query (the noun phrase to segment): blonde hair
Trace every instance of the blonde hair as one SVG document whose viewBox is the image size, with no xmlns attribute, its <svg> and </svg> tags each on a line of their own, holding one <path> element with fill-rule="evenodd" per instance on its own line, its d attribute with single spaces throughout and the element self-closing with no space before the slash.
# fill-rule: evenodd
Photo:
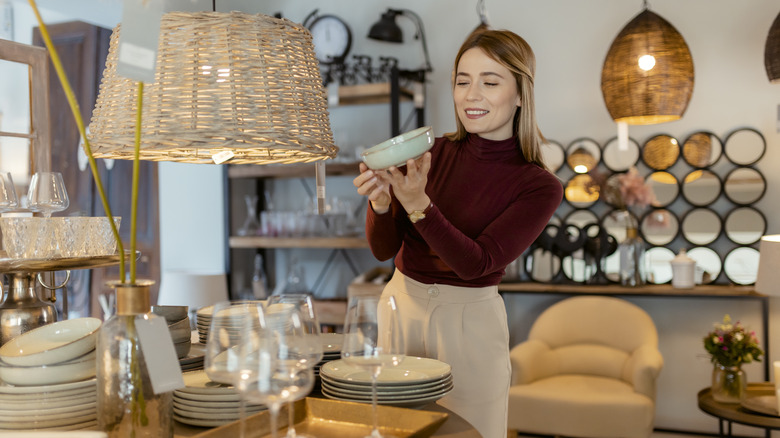
<svg viewBox="0 0 780 438">
<path fill-rule="evenodd" d="M 455 78 L 460 60 L 466 51 L 475 48 L 482 50 L 485 54 L 508 69 L 514 75 L 521 100 L 521 106 L 516 110 L 513 123 L 513 130 L 518 137 L 521 151 L 526 160 L 548 170 L 542 155 L 541 147 L 546 141 L 539 128 L 536 120 L 533 87 L 533 81 L 535 70 L 535 57 L 531 48 L 523 38 L 508 30 L 488 30 L 477 29 L 469 35 L 460 48 L 455 59 L 451 80 L 454 89 Z M 468 133 L 456 113 L 457 132 L 444 134 L 450 141 L 459 141 L 465 138 Z"/>
</svg>

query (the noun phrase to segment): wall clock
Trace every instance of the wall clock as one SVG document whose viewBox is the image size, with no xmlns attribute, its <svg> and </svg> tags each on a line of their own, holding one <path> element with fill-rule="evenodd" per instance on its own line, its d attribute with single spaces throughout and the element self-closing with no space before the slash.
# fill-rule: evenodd
<svg viewBox="0 0 780 438">
<path fill-rule="evenodd" d="M 309 29 L 312 35 L 315 50 L 315 54 L 320 63 L 325 64 L 339 64 L 344 62 L 351 47 L 352 41 L 352 34 L 350 28 L 344 20 L 334 15 L 329 14 L 321 15 L 317 15 L 317 10 L 314 10 L 304 21 L 303 25 Z"/>
</svg>

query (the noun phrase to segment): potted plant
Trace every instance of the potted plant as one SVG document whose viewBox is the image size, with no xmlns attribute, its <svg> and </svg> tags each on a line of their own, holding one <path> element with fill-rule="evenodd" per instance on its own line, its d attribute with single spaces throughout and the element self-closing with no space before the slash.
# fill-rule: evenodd
<svg viewBox="0 0 780 438">
<path fill-rule="evenodd" d="M 714 329 L 703 338 L 704 347 L 710 355 L 710 359 L 714 367 L 712 375 L 712 385 L 711 390 L 713 398 L 717 401 L 723 403 L 739 403 L 743 398 L 745 393 L 747 380 L 744 372 L 741 368 L 742 364 L 749 363 L 755 361 L 760 362 L 763 351 L 760 347 L 754 331 L 749 331 L 738 321 L 733 324 L 728 314 L 723 317 L 723 323 L 715 324 Z"/>
</svg>

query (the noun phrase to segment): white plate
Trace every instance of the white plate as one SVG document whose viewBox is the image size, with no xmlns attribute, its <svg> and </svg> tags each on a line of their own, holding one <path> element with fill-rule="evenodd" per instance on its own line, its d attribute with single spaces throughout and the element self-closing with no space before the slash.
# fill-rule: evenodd
<svg viewBox="0 0 780 438">
<path fill-rule="evenodd" d="M 381 395 L 383 394 L 388 395 L 416 394 L 435 391 L 452 385 L 453 382 L 451 374 L 447 378 L 429 383 L 413 386 L 378 386 L 377 393 Z M 341 382 L 328 380 L 327 378 L 322 378 L 322 383 L 334 389 L 341 390 L 345 392 L 352 391 L 362 394 L 371 393 L 371 386 L 349 384 Z"/>
<path fill-rule="evenodd" d="M 82 381 L 59 384 L 38 386 L 14 386 L 3 384 L 0 385 L 0 394 L 37 394 L 41 395 L 68 390 L 80 388 L 97 387 L 96 378 Z"/>
<path fill-rule="evenodd" d="M 207 412 L 202 412 L 192 411 L 175 407 L 173 409 L 175 415 L 192 418 L 196 418 L 206 420 L 227 420 L 234 421 L 240 419 L 240 415 L 238 410 L 230 412 L 213 411 Z M 247 410 L 247 415 L 256 413 L 260 411 L 251 411 Z"/>
<path fill-rule="evenodd" d="M 90 409 L 96 409 L 96 397 L 92 397 L 92 399 L 85 403 L 74 404 L 68 403 L 62 403 L 48 407 L 39 407 L 41 404 L 30 406 L 24 409 L 18 409 L 14 403 L 4 404 L 0 410 L 0 416 L 4 417 L 11 416 L 18 418 L 22 416 L 26 417 L 31 416 L 42 416 L 56 415 L 64 413 L 70 414 L 74 412 L 82 411 Z"/>
<path fill-rule="evenodd" d="M 173 418 L 177 421 L 184 424 L 201 427 L 216 427 L 232 422 L 231 420 L 211 420 L 197 419 L 181 416 L 174 413 Z"/>
<path fill-rule="evenodd" d="M 429 397 L 406 401 L 378 401 L 378 404 L 400 407 L 416 408 L 424 406 L 443 397 L 446 393 L 439 395 L 434 395 Z M 352 398 L 329 394 L 323 391 L 323 395 L 328 398 L 338 400 L 365 403 L 372 403 L 369 401 L 359 400 Z"/>
<path fill-rule="evenodd" d="M 25 421 L 0 421 L 0 429 L 20 430 L 49 428 L 67 426 L 71 426 L 87 422 L 95 421 L 97 417 L 96 411 L 89 414 L 78 416 L 69 416 L 68 418 L 48 420 L 44 420 L 35 422 Z"/>
<path fill-rule="evenodd" d="M 236 389 L 231 385 L 227 385 L 213 382 L 203 370 L 198 370 L 185 373 L 182 375 L 186 387 L 176 390 L 179 392 L 193 393 L 207 395 L 237 395 L 238 393 Z"/>
<path fill-rule="evenodd" d="M 343 339 L 344 335 L 340 333 L 322 333 L 320 335 L 323 351 L 325 354 L 330 353 L 334 353 L 340 356 L 340 352 L 342 347 Z"/>
<path fill-rule="evenodd" d="M 0 415 L 0 423 L 9 423 L 18 422 L 21 420 L 26 423 L 31 424 L 36 422 L 52 420 L 64 419 L 83 416 L 92 414 L 96 415 L 97 411 L 96 402 L 79 409 L 65 412 L 55 413 L 51 413 L 47 411 L 29 412 L 20 416 L 18 411 L 11 415 Z"/>
<path fill-rule="evenodd" d="M 183 399 L 175 398 L 173 404 L 183 410 L 187 410 L 193 412 L 238 412 L 240 409 L 240 403 L 236 402 L 200 402 Z M 248 412 L 256 412 L 266 409 L 265 405 L 247 404 L 245 408 Z"/>
<path fill-rule="evenodd" d="M 450 365 L 434 359 L 407 356 L 398 366 L 382 368 L 377 380 L 379 384 L 388 385 L 408 385 L 439 380 L 447 376 L 451 371 Z M 328 362 L 321 366 L 320 374 L 325 375 L 333 380 L 354 383 L 371 384 L 371 374 L 364 369 L 349 365 L 342 359 Z"/>
<path fill-rule="evenodd" d="M 422 393 L 412 394 L 386 394 L 378 395 L 378 401 L 414 401 L 420 399 L 425 399 L 437 395 L 442 396 L 453 389 L 453 385 L 449 383 L 449 385 L 439 389 Z M 324 385 L 321 392 L 342 397 L 363 401 L 370 402 L 372 396 L 370 392 L 360 392 L 345 390 Z"/>
<path fill-rule="evenodd" d="M 205 394 L 182 392 L 177 389 L 174 393 L 174 399 L 182 399 L 195 401 L 210 402 L 236 402 L 236 403 L 240 401 L 240 397 L 238 393 L 225 395 L 219 394 Z"/>
<path fill-rule="evenodd" d="M 33 432 L 29 431 L 19 432 L 6 432 L 2 434 L 3 438 L 107 438 L 108 436 L 105 432 L 93 431 L 81 431 L 77 432 L 69 431 L 48 431 Z M 89 422 L 95 425 L 97 425 L 97 422 Z"/>
<path fill-rule="evenodd" d="M 96 397 L 97 390 L 95 386 L 91 388 L 87 387 L 68 390 L 45 393 L 19 394 L 0 394 L 0 402 L 6 403 L 6 402 L 15 404 L 44 402 L 49 403 L 58 403 L 62 404 L 73 398 L 81 398 L 89 396 Z"/>
</svg>

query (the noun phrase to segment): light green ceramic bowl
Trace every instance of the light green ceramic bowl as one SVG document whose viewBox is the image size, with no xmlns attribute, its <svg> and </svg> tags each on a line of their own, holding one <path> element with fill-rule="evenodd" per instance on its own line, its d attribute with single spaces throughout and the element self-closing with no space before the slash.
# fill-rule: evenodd
<svg viewBox="0 0 780 438">
<path fill-rule="evenodd" d="M 385 169 L 392 166 L 400 166 L 405 164 L 408 159 L 414 159 L 422 155 L 432 147 L 434 143 L 434 136 L 430 125 L 413 130 L 392 138 L 368 149 L 361 154 L 363 160 L 370 169 Z"/>
</svg>

